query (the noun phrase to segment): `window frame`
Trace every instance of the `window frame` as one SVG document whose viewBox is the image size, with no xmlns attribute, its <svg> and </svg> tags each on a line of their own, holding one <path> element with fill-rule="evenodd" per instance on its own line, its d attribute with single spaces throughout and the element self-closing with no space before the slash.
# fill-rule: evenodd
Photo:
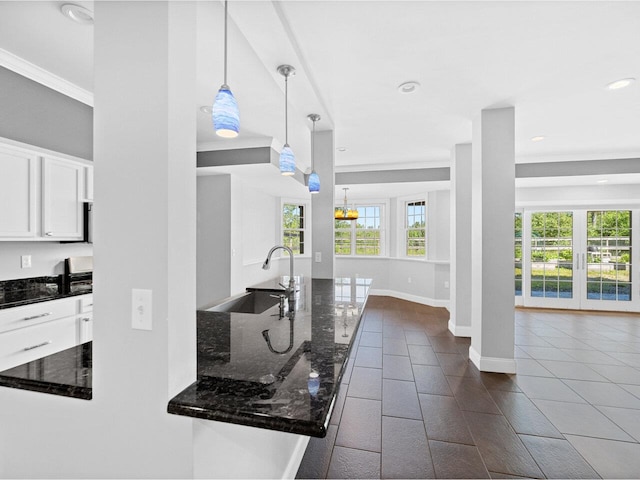
<svg viewBox="0 0 640 480">
<path fill-rule="evenodd" d="M 298 230 L 302 235 L 303 239 L 302 243 L 304 252 L 300 253 L 293 252 L 295 257 L 309 257 L 312 255 L 309 253 L 311 232 L 310 226 L 311 224 L 311 212 L 310 203 L 306 200 L 280 197 L 280 206 L 278 214 L 279 224 L 279 237 L 281 245 L 286 245 L 284 236 L 286 230 Z M 293 205 L 303 207 L 303 227 L 298 229 L 285 229 L 284 224 L 284 205 Z"/>
<path fill-rule="evenodd" d="M 403 257 L 411 259 L 426 259 L 428 254 L 428 248 L 429 246 L 427 230 L 428 220 L 428 203 L 425 196 L 415 197 L 408 198 L 406 196 L 402 201 L 403 222 L 403 226 L 402 230 L 403 234 Z M 410 231 L 414 231 L 417 230 L 424 230 L 424 255 L 409 255 L 409 235 Z M 410 204 L 416 204 L 418 203 L 422 203 L 424 207 L 424 227 L 420 228 L 413 228 L 408 225 L 409 214 L 408 211 Z"/>
<path fill-rule="evenodd" d="M 389 199 L 360 199 L 356 201 L 349 201 L 349 205 L 357 209 L 365 207 L 376 207 L 380 208 L 379 230 L 380 234 L 380 245 L 379 254 L 375 255 L 369 254 L 359 254 L 355 253 L 355 249 L 358 230 L 366 230 L 357 228 L 357 221 L 349 221 L 351 224 L 348 229 L 339 229 L 342 230 L 349 230 L 350 234 L 350 254 L 341 254 L 335 253 L 336 249 L 337 231 L 340 230 L 335 227 L 335 219 L 334 222 L 334 254 L 336 258 L 379 258 L 388 256 L 388 244 L 387 237 L 389 230 L 389 220 L 387 212 L 389 212 Z M 343 207 L 344 203 L 336 199 L 334 209 Z"/>
</svg>

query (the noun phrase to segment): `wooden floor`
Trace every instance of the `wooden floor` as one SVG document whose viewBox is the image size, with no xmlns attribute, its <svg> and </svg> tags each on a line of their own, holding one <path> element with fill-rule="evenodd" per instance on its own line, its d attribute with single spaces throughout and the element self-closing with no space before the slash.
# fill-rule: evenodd
<svg viewBox="0 0 640 480">
<path fill-rule="evenodd" d="M 297 476 L 305 478 L 640 478 L 640 315 L 519 309 L 515 310 L 517 375 L 480 373 L 468 359 L 469 338 L 455 338 L 447 329 L 448 311 L 439 309 L 392 298 L 371 296 L 363 318 L 326 439 L 311 439 Z"/>
</svg>

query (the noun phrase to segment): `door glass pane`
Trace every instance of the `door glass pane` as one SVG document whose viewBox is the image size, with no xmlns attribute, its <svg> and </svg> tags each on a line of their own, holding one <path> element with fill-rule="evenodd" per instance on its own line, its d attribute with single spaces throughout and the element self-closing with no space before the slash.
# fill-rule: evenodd
<svg viewBox="0 0 640 480">
<path fill-rule="evenodd" d="M 563 298 L 573 298 L 573 212 L 534 212 L 531 218 L 531 266 L 530 281 L 532 297 Z"/>
<path fill-rule="evenodd" d="M 587 211 L 587 299 L 616 301 L 631 301 L 632 297 L 630 285 L 631 265 L 630 266 L 631 250 L 631 211 L 625 210 L 617 211 Z"/>
</svg>

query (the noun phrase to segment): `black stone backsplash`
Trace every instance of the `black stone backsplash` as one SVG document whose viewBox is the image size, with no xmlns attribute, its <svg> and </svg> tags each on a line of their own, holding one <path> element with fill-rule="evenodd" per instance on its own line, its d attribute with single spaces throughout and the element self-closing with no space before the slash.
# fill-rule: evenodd
<svg viewBox="0 0 640 480">
<path fill-rule="evenodd" d="M 62 275 L 56 276 L 46 276 L 0 281 L 0 309 L 56 298 L 62 291 Z"/>
</svg>

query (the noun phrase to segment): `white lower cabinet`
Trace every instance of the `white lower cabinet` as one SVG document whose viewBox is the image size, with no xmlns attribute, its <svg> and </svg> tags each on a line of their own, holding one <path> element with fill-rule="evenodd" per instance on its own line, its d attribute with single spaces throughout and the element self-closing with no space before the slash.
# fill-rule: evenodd
<svg viewBox="0 0 640 480">
<path fill-rule="evenodd" d="M 0 310 L 0 371 L 17 366 L 92 340 L 93 323 L 92 304 L 92 295 L 88 294 L 2 310 Z"/>
<path fill-rule="evenodd" d="M 77 338 L 76 318 L 74 316 L 4 333 L 0 337 L 0 371 L 29 362 L 74 346 Z"/>
</svg>

